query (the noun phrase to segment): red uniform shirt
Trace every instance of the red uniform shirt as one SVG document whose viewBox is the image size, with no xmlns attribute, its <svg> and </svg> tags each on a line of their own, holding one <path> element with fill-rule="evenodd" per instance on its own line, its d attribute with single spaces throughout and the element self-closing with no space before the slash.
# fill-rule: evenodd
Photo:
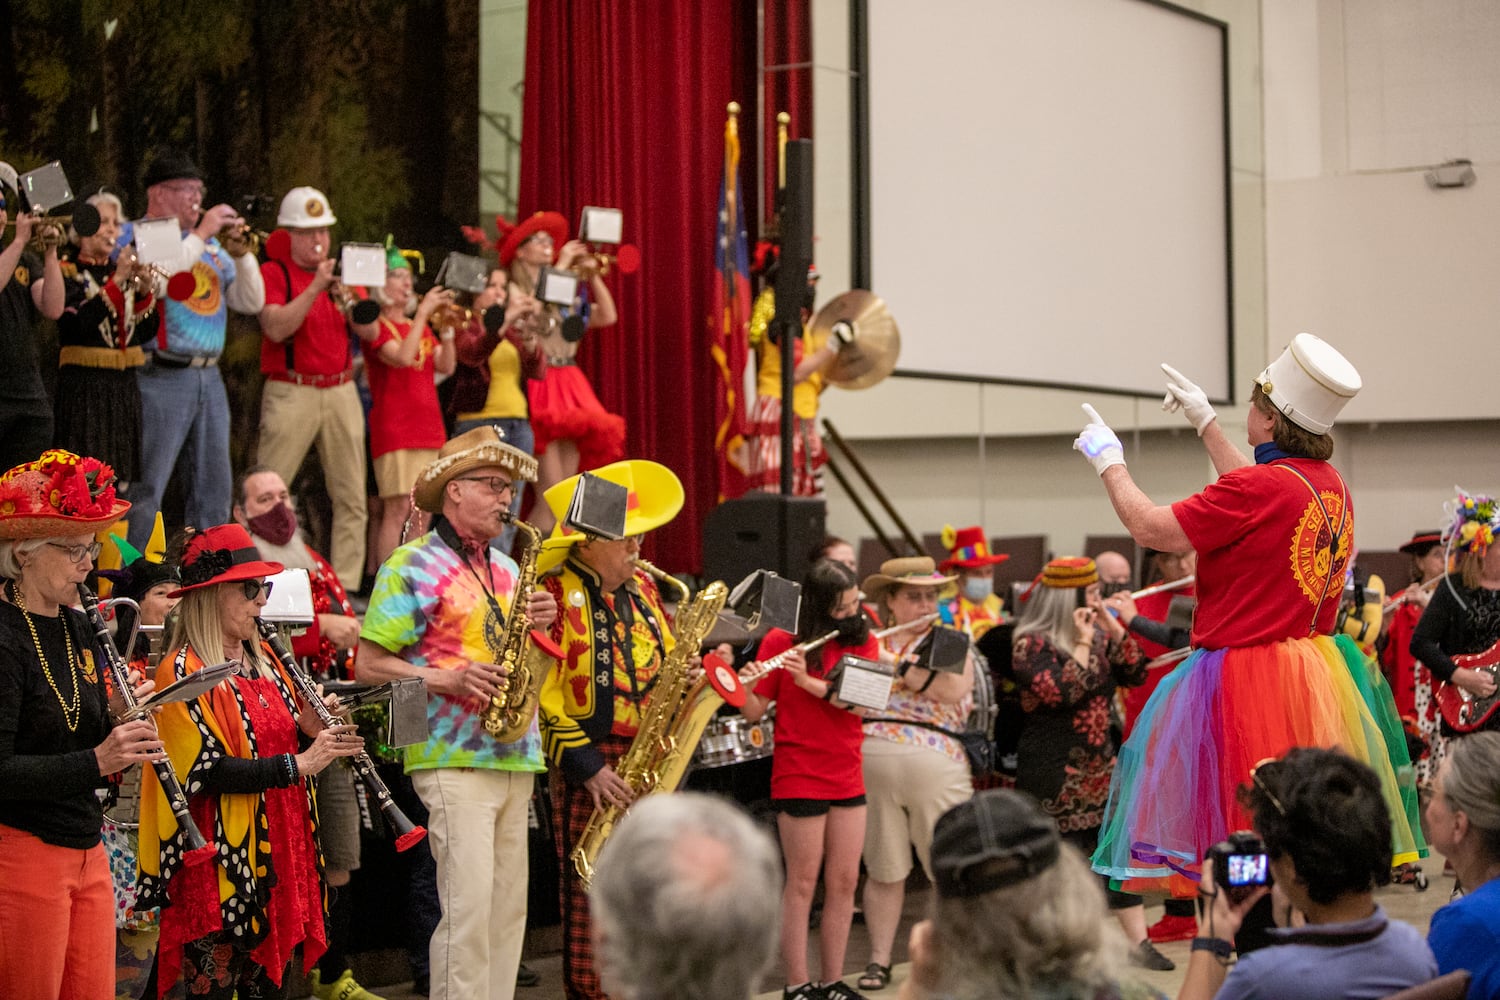
<svg viewBox="0 0 1500 1000">
<path fill-rule="evenodd" d="M 779 668 L 758 681 L 755 693 L 776 703 L 771 786 L 772 799 L 804 798 L 835 801 L 863 795 L 862 754 L 863 731 L 860 718 L 851 712 L 815 697 L 798 687 L 786 671 Z M 809 658 L 808 673 L 823 678 L 846 653 L 872 659 L 878 656 L 878 642 L 872 637 L 860 646 L 846 647 L 830 641 Z M 792 634 L 772 629 L 763 640 L 758 654 L 763 661 L 795 645 Z"/>
<path fill-rule="evenodd" d="M 410 322 L 394 323 L 381 318 L 376 341 L 363 344 L 372 402 L 368 434 L 372 458 L 403 449 L 438 449 L 446 442 L 446 434 L 434 379 L 435 354 L 440 344 L 429 328 L 424 330 L 415 365 L 411 367 L 393 367 L 379 357 L 382 344 L 404 340 L 410 329 Z"/>
<path fill-rule="evenodd" d="M 1230 471 L 1200 493 L 1172 505 L 1173 512 L 1198 554 L 1196 608 L 1191 641 L 1196 648 L 1213 649 L 1254 645 L 1333 632 L 1347 566 L 1352 552 L 1354 517 L 1346 485 L 1329 463 L 1306 459 L 1285 459 Z"/>
<path fill-rule="evenodd" d="M 261 371 L 267 375 L 294 373 L 311 376 L 333 376 L 352 370 L 352 353 L 348 331 L 343 314 L 328 294 L 324 293 L 316 298 L 303 322 L 291 337 L 278 344 L 263 336 L 261 348 Z M 272 260 L 261 264 L 266 306 L 287 304 L 312 283 L 314 274 L 299 267 L 294 263 Z"/>
</svg>

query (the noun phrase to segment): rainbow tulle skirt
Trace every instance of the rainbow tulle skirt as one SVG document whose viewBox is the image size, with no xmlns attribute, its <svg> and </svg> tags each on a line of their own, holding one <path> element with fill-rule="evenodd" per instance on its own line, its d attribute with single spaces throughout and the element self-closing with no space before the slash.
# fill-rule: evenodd
<svg viewBox="0 0 1500 1000">
<path fill-rule="evenodd" d="M 1254 647 L 1195 651 L 1159 684 L 1118 757 L 1093 867 L 1133 890 L 1182 892 L 1184 877 L 1195 881 L 1204 852 L 1232 831 L 1250 828 L 1250 817 L 1238 801 L 1238 790 L 1260 761 L 1299 746 L 1338 748 L 1370 765 L 1378 774 L 1392 819 L 1393 864 L 1414 861 L 1428 852 L 1421 836 L 1414 773 L 1390 691 L 1380 673 L 1347 636 L 1287 640 Z"/>
</svg>

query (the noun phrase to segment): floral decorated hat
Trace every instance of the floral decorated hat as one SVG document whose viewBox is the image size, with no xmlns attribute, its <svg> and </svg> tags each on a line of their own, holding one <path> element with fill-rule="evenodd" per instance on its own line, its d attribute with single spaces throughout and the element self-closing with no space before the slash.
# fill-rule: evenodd
<svg viewBox="0 0 1500 1000">
<path fill-rule="evenodd" d="M 37 460 L 13 468 L 0 477 L 0 539 L 30 539 L 97 532 L 119 520 L 130 508 L 130 503 L 116 496 L 114 470 L 96 458 L 83 457 L 61 449 L 53 449 L 43 453 Z"/>
<path fill-rule="evenodd" d="M 1449 516 L 1449 522 L 1443 533 L 1443 538 L 1449 550 L 1461 553 L 1474 553 L 1482 557 L 1494 541 L 1496 528 L 1500 526 L 1500 503 L 1492 496 L 1467 494 L 1462 488 L 1456 487 L 1456 498 L 1445 503 L 1445 510 Z"/>
</svg>

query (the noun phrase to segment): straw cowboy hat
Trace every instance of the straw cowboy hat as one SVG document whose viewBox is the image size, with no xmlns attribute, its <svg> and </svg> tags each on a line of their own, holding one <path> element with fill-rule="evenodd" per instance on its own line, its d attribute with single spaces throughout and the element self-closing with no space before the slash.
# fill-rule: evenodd
<svg viewBox="0 0 1500 1000">
<path fill-rule="evenodd" d="M 516 480 L 535 482 L 538 464 L 534 457 L 504 442 L 500 431 L 495 426 L 485 425 L 473 429 L 446 442 L 439 451 L 439 456 L 421 472 L 413 489 L 413 502 L 419 509 L 432 513 L 441 513 L 444 489 L 448 482 L 465 472 L 484 467 L 499 467 Z"/>
<path fill-rule="evenodd" d="M 935 561 L 929 556 L 896 557 L 883 562 L 879 572 L 870 576 L 863 581 L 861 588 L 870 602 L 877 602 L 901 586 L 911 585 L 922 586 L 942 586 L 953 582 L 957 579 L 956 575 L 944 575 L 936 572 Z"/>
</svg>

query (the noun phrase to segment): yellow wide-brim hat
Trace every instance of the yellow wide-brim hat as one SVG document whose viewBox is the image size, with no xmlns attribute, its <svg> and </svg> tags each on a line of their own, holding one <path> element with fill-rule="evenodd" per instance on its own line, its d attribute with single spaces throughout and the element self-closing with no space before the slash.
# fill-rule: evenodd
<svg viewBox="0 0 1500 1000">
<path fill-rule="evenodd" d="M 682 508 L 686 494 L 680 479 L 667 466 L 648 460 L 624 460 L 589 471 L 593 475 L 626 488 L 628 492 L 624 533 L 626 537 L 638 536 L 669 523 Z M 554 515 L 555 525 L 551 536 L 543 543 L 536 570 L 544 574 L 564 562 L 571 547 L 588 536 L 564 523 L 583 473 L 562 481 L 545 491 L 543 499 Z"/>
</svg>

